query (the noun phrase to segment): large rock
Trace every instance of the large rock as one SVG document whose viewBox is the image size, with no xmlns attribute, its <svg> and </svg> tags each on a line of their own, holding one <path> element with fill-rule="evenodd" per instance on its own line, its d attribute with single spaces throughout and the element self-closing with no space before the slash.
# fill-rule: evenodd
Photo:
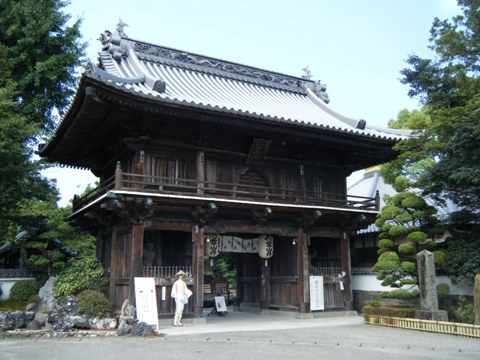
<svg viewBox="0 0 480 360">
<path fill-rule="evenodd" d="M 78 308 L 75 296 L 70 296 L 70 297 L 58 299 L 55 300 L 52 305 L 48 317 L 48 322 L 52 324 L 53 330 L 60 331 L 71 331 L 75 326 L 76 317 L 78 314 Z"/>
<path fill-rule="evenodd" d="M 117 331 L 117 335 L 120 336 L 124 336 L 128 335 L 133 336 L 145 336 L 150 335 L 155 332 L 154 331 L 153 327 L 149 325 L 144 322 L 139 322 L 132 327 L 128 326 L 119 327 Z"/>
<path fill-rule="evenodd" d="M 10 311 L 6 311 L 4 312 L 0 312 L 0 330 L 6 331 L 7 330 L 12 330 L 24 328 L 26 327 L 28 323 L 34 319 L 34 312 Z"/>
<path fill-rule="evenodd" d="M 39 294 L 40 302 L 38 306 L 38 311 L 45 310 L 50 310 L 55 302 L 54 293 L 55 290 L 54 285 L 55 279 L 54 277 L 50 277 L 46 282 L 43 287 L 39 290 Z"/>
<path fill-rule="evenodd" d="M 90 327 L 91 329 L 102 330 L 115 330 L 117 327 L 117 320 L 114 318 L 93 318 L 95 319 L 90 319 Z"/>
</svg>

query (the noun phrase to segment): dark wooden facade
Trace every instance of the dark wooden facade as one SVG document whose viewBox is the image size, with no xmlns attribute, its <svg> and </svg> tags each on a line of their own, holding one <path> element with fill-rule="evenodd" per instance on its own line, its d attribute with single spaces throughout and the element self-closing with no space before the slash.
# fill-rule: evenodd
<svg viewBox="0 0 480 360">
<path fill-rule="evenodd" d="M 346 178 L 352 171 L 387 161 L 395 156 L 390 147 L 400 138 L 374 135 L 354 127 L 344 130 L 270 118 L 249 113 L 230 112 L 213 106 L 196 106 L 180 101 L 164 101 L 115 85 L 120 77 L 110 78 L 102 72 L 94 74 L 86 72 L 81 80 L 78 93 L 69 112 L 48 144 L 39 151 L 42 156 L 67 165 L 90 168 L 100 179 L 100 187 L 83 197 L 74 199 L 71 220 L 95 233 L 98 239 L 97 256 L 110 271 L 110 296 L 118 309 L 126 298 L 133 300 L 133 278 L 139 276 L 156 277 L 159 312 L 166 315 L 173 312 L 170 291 L 174 271 L 180 268 L 189 270 L 188 282 L 193 291 L 188 311 L 200 317 L 203 303 L 203 277 L 206 239 L 210 234 L 221 238 L 234 237 L 248 242 L 266 234 L 274 236 L 273 256 L 266 262 L 257 253 L 237 250 L 237 297 L 240 304 L 253 304 L 264 309 L 292 309 L 302 312 L 309 312 L 309 275 L 324 275 L 327 309 L 352 309 L 349 237 L 353 230 L 373 220 L 378 210 L 378 199 L 346 196 Z M 273 92 L 264 80 L 265 89 L 272 92 L 272 98 L 283 96 L 280 90 Z M 118 61 L 126 62 L 135 55 L 131 52 Z M 293 78 L 298 82 L 314 83 L 307 79 Z M 229 75 L 214 73 L 217 78 Z"/>
</svg>

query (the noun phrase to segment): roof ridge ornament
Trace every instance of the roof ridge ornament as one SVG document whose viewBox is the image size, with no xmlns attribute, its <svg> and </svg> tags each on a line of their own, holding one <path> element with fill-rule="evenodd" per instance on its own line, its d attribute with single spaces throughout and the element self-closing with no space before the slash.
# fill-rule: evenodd
<svg viewBox="0 0 480 360">
<path fill-rule="evenodd" d="M 116 27 L 116 32 L 114 33 L 108 30 L 106 30 L 102 33 L 98 39 L 101 42 L 103 51 L 108 51 L 113 57 L 116 61 L 121 62 L 122 58 L 127 56 L 128 46 L 128 41 L 123 39 L 128 39 L 128 37 L 123 30 L 124 26 L 129 26 L 120 19 Z"/>
<path fill-rule="evenodd" d="M 328 93 L 326 91 L 326 84 L 321 83 L 321 80 L 319 80 L 314 82 L 312 87 L 311 88 L 312 92 L 319 98 L 323 101 L 328 104 L 330 101 Z M 308 65 L 306 67 L 302 69 L 304 71 L 304 75 L 301 77 L 307 80 L 311 80 L 312 78 L 313 77 Z"/>
<path fill-rule="evenodd" d="M 142 41 L 132 40 L 132 44 L 133 48 L 139 57 L 154 57 L 164 62 L 181 67 L 197 67 L 202 69 L 207 72 L 217 73 L 215 72 L 227 73 L 244 78 L 250 78 L 282 86 L 288 87 L 297 91 L 303 89 L 305 81 L 297 77 L 286 75 L 228 61 L 174 49 L 156 45 L 140 42 Z"/>
</svg>

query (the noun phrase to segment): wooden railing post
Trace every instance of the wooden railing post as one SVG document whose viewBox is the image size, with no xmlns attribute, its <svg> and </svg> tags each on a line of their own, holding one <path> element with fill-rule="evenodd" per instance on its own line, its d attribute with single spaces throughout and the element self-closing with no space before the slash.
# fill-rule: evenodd
<svg viewBox="0 0 480 360">
<path fill-rule="evenodd" d="M 122 172 L 121 165 L 120 161 L 117 161 L 117 163 L 115 171 L 115 183 L 114 188 L 115 190 L 119 190 L 121 188 L 121 184 Z"/>
</svg>

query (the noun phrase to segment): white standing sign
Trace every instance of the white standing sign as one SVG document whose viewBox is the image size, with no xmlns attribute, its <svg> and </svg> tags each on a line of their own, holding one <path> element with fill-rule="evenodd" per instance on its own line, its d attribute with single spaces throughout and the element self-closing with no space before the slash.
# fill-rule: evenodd
<svg viewBox="0 0 480 360">
<path fill-rule="evenodd" d="M 215 301 L 215 304 L 217 312 L 227 312 L 227 308 L 224 296 L 216 296 L 214 297 Z"/>
<path fill-rule="evenodd" d="M 155 284 L 155 279 L 148 277 L 135 277 L 134 280 L 135 290 L 136 308 L 137 318 L 140 322 L 144 322 L 149 325 L 154 325 L 158 330 L 158 314 L 156 297 Z"/>
<path fill-rule="evenodd" d="M 310 310 L 313 311 L 324 310 L 324 301 L 323 280 L 323 276 L 310 276 L 309 280 L 310 286 Z"/>
</svg>

